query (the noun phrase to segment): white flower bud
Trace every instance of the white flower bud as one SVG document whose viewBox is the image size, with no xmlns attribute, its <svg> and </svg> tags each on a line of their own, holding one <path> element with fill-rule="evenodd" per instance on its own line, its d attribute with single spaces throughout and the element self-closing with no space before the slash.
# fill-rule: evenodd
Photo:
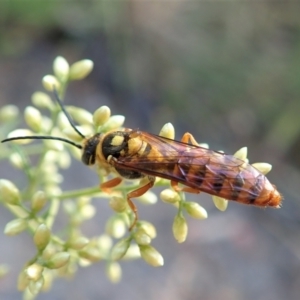
<svg viewBox="0 0 300 300">
<path fill-rule="evenodd" d="M 228 200 L 225 199 L 217 196 L 212 196 L 214 204 L 218 210 L 219 209 L 221 211 L 225 211 L 227 208 L 228 204 Z"/>
<path fill-rule="evenodd" d="M 50 269 L 56 269 L 60 268 L 64 266 L 68 263 L 70 258 L 70 254 L 67 252 L 61 252 L 54 254 L 50 259 L 49 261 L 45 263 L 45 266 Z"/>
<path fill-rule="evenodd" d="M 120 281 L 122 274 L 122 270 L 119 263 L 115 262 L 110 262 L 106 267 L 106 274 L 110 281 L 114 283 L 116 283 Z"/>
<path fill-rule="evenodd" d="M 161 254 L 153 247 L 149 245 L 139 245 L 141 256 L 149 265 L 156 267 L 161 266 L 163 266 L 164 262 L 164 260 Z"/>
<path fill-rule="evenodd" d="M 1 179 L 0 182 L 0 200 L 5 203 L 12 205 L 18 205 L 20 201 L 20 193 L 17 187 L 10 181 L 5 179 Z"/>
<path fill-rule="evenodd" d="M 138 227 L 142 229 L 151 239 L 154 239 L 156 236 L 156 229 L 154 225 L 149 222 L 145 221 L 139 221 Z"/>
<path fill-rule="evenodd" d="M 31 98 L 33 104 L 38 107 L 43 108 L 52 109 L 54 105 L 51 99 L 48 94 L 47 94 L 43 92 L 34 92 Z"/>
<path fill-rule="evenodd" d="M 118 239 L 124 236 L 126 232 L 126 228 L 125 223 L 122 219 L 113 217 L 109 219 L 106 225 L 106 232 L 116 239 Z"/>
<path fill-rule="evenodd" d="M 28 287 L 29 290 L 32 295 L 37 295 L 39 293 L 43 286 L 44 282 L 44 278 L 42 276 L 39 280 L 35 281 L 33 281 L 33 280 L 29 282 Z"/>
<path fill-rule="evenodd" d="M 144 230 L 139 228 L 134 234 L 134 238 L 137 244 L 140 245 L 149 245 L 151 243 L 151 239 L 149 235 L 146 234 Z"/>
<path fill-rule="evenodd" d="M 99 249 L 91 245 L 92 246 L 87 245 L 84 249 L 78 252 L 78 253 L 80 257 L 85 259 L 91 262 L 95 262 L 100 260 L 102 258 L 101 253 Z"/>
<path fill-rule="evenodd" d="M 114 260 L 118 260 L 122 258 L 126 253 L 130 245 L 130 241 L 132 241 L 128 238 L 125 238 L 116 243 L 113 247 L 111 253 L 111 258 L 114 262 Z"/>
<path fill-rule="evenodd" d="M 262 162 L 263 163 L 254 163 L 251 165 L 263 174 L 265 175 L 271 171 L 272 167 L 272 165 L 271 164 Z"/>
<path fill-rule="evenodd" d="M 44 268 L 44 267 L 36 263 L 34 263 L 25 269 L 25 273 L 30 280 L 36 281 L 40 279 L 42 275 Z"/>
<path fill-rule="evenodd" d="M 173 226 L 172 225 L 173 234 L 178 243 L 181 243 L 185 241 L 187 236 L 188 231 L 188 227 L 185 218 L 179 215 L 176 215 L 174 219 Z"/>
<path fill-rule="evenodd" d="M 25 108 L 24 115 L 25 120 L 29 127 L 30 127 L 35 131 L 39 132 L 41 128 L 41 123 L 42 117 L 40 111 L 35 108 L 31 106 L 28 106 Z"/>
<path fill-rule="evenodd" d="M 112 248 L 113 242 L 112 238 L 108 235 L 106 234 L 101 235 L 98 239 L 98 246 L 100 249 L 102 251 L 106 253 Z"/>
<path fill-rule="evenodd" d="M 71 127 L 68 127 L 62 130 L 62 132 L 70 139 L 74 141 L 82 141 L 83 138 Z M 82 134 L 85 136 L 89 136 L 93 135 L 94 132 L 92 127 L 88 125 L 83 125 L 79 126 L 76 126 L 77 130 Z"/>
<path fill-rule="evenodd" d="M 83 59 L 85 60 L 78 61 L 71 65 L 69 75 L 69 80 L 80 80 L 86 77 L 92 70 L 94 65 L 93 61 L 92 61 L 88 59 Z"/>
<path fill-rule="evenodd" d="M 245 161 L 247 160 L 247 147 L 243 147 L 236 152 L 235 153 L 233 156 L 242 160 Z"/>
<path fill-rule="evenodd" d="M 34 133 L 30 130 L 26 129 L 17 129 L 13 131 L 12 131 L 8 134 L 7 138 L 19 137 L 23 137 L 32 136 L 33 134 Z M 34 140 L 26 139 L 20 139 L 22 140 L 17 140 L 11 141 L 17 144 L 27 144 L 33 141 Z"/>
<path fill-rule="evenodd" d="M 118 197 L 114 196 L 109 199 L 109 204 L 111 208 L 115 211 L 119 213 L 124 212 L 127 207 L 127 202 L 125 198 L 121 197 Z"/>
<path fill-rule="evenodd" d="M 55 58 L 53 65 L 53 69 L 55 76 L 61 80 L 61 81 L 65 81 L 68 79 L 69 71 L 69 65 L 65 58 L 59 56 Z"/>
<path fill-rule="evenodd" d="M 184 207 L 189 215 L 194 218 L 199 219 L 206 219 L 207 217 L 207 211 L 201 206 L 198 203 L 194 202 L 184 202 Z"/>
<path fill-rule="evenodd" d="M 52 244 L 50 242 L 44 250 L 42 254 L 42 259 L 45 260 L 49 260 L 56 252 L 56 247 Z"/>
<path fill-rule="evenodd" d="M 166 137 L 164 138 L 174 139 L 175 137 L 175 131 L 174 126 L 170 123 L 166 123 L 162 128 L 159 134 L 159 136 Z"/>
<path fill-rule="evenodd" d="M 18 234 L 25 230 L 27 227 L 27 220 L 22 218 L 17 218 L 19 219 L 15 219 L 7 223 L 4 230 L 4 234 L 8 235 L 9 236 L 17 235 Z"/>
<path fill-rule="evenodd" d="M 52 75 L 47 75 L 42 78 L 42 82 L 45 89 L 52 92 L 55 90 L 57 90 L 57 92 L 60 88 L 60 84 L 56 77 Z"/>
<path fill-rule="evenodd" d="M 42 116 L 41 127 L 41 132 L 44 132 L 48 134 L 50 130 L 51 130 L 53 126 L 53 122 L 50 118 L 46 116 Z"/>
<path fill-rule="evenodd" d="M 102 106 L 96 110 L 93 115 L 93 122 L 96 128 L 102 125 L 106 122 L 107 122 L 111 115 L 111 112 L 109 107 L 105 106 Z"/>
<path fill-rule="evenodd" d="M 0 110 L 0 121 L 4 122 L 8 122 L 15 119 L 18 115 L 19 114 L 19 110 L 17 106 L 13 105 L 4 105 Z"/>
<path fill-rule="evenodd" d="M 157 201 L 157 197 L 155 193 L 151 191 L 148 190 L 148 191 L 136 199 L 139 200 L 141 203 L 146 204 L 155 204 Z"/>
<path fill-rule="evenodd" d="M 125 260 L 131 260 L 136 259 L 141 257 L 139 246 L 136 244 L 131 244 L 126 253 L 123 257 L 122 259 Z"/>
<path fill-rule="evenodd" d="M 81 236 L 76 238 L 75 239 L 70 241 L 69 243 L 69 247 L 76 250 L 80 250 L 86 246 L 89 242 L 89 240 L 85 237 Z"/>
<path fill-rule="evenodd" d="M 31 205 L 32 210 L 35 212 L 37 212 L 41 210 L 45 205 L 47 201 L 46 194 L 42 191 L 39 191 L 35 192 L 32 198 Z"/>
<path fill-rule="evenodd" d="M 37 249 L 41 251 L 45 249 L 45 248 L 48 244 L 50 240 L 51 234 L 50 230 L 49 230 L 45 224 L 40 224 L 36 230 L 33 238 L 34 242 L 35 246 L 36 244 Z"/>
<path fill-rule="evenodd" d="M 57 156 L 57 161 L 60 168 L 64 169 L 68 169 L 70 167 L 71 163 L 71 158 L 69 152 L 65 151 L 63 151 L 63 153 L 62 151 L 58 157 Z"/>
<path fill-rule="evenodd" d="M 64 146 L 63 142 L 56 140 L 44 140 L 44 142 L 47 147 L 48 148 L 55 151 L 60 152 L 64 150 Z"/>
<path fill-rule="evenodd" d="M 47 270 L 44 270 L 43 274 L 44 282 L 42 289 L 42 291 L 47 292 L 45 291 L 49 291 L 52 285 L 53 279 L 54 275 L 53 277 L 53 272 L 49 270 L 45 269 Z"/>
<path fill-rule="evenodd" d="M 70 127 L 70 123 L 68 119 L 64 113 L 65 112 L 60 111 L 57 116 L 57 123 L 60 130 L 62 130 L 66 128 L 69 128 Z"/>
<path fill-rule="evenodd" d="M 125 119 L 125 117 L 121 115 L 112 115 L 108 120 L 102 127 L 102 131 L 105 132 L 115 129 L 119 129 L 124 123 Z"/>
<path fill-rule="evenodd" d="M 22 169 L 24 166 L 24 162 L 20 154 L 21 153 L 16 152 L 14 153 L 12 153 L 9 157 L 9 159 L 12 165 L 19 169 Z"/>
<path fill-rule="evenodd" d="M 82 208 L 87 205 L 91 204 L 91 197 L 87 196 L 82 196 L 78 198 L 77 205 L 78 207 Z"/>
<path fill-rule="evenodd" d="M 77 107 L 73 106 L 68 106 L 67 111 L 68 109 L 68 111 L 76 122 L 83 125 L 83 124 L 92 125 L 93 123 L 93 115 L 88 111 L 82 108 Z"/>
<path fill-rule="evenodd" d="M 177 202 L 180 201 L 180 195 L 175 191 L 171 189 L 164 189 L 160 194 L 160 199 L 166 203 L 172 203 L 172 204 Z"/>
<path fill-rule="evenodd" d="M 25 271 L 26 270 L 22 270 L 19 274 L 18 279 L 17 287 L 19 291 L 24 291 L 27 287 L 30 281 L 30 280 L 27 275 Z"/>
<path fill-rule="evenodd" d="M 91 204 L 87 204 L 82 207 L 81 207 L 80 211 L 80 215 L 86 220 L 93 218 L 93 217 L 96 213 L 96 208 Z"/>
</svg>

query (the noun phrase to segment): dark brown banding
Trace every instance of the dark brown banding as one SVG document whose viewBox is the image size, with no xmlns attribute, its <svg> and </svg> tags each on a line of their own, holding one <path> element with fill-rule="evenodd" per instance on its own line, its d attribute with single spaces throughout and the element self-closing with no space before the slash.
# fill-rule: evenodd
<svg viewBox="0 0 300 300">
<path fill-rule="evenodd" d="M 147 144 L 143 152 L 143 155 L 147 156 L 148 155 L 149 155 L 152 149 L 152 147 L 150 143 L 147 143 Z"/>
<path fill-rule="evenodd" d="M 178 160 L 178 169 L 180 174 L 177 174 L 184 179 L 187 179 L 189 173 L 192 167 L 192 165 L 191 164 L 193 159 L 190 157 L 183 157 Z"/>
<path fill-rule="evenodd" d="M 221 191 L 226 177 L 226 174 L 221 172 L 217 174 L 212 186 L 213 190 L 218 193 Z"/>
<path fill-rule="evenodd" d="M 191 165 L 188 163 L 179 163 L 178 166 L 182 176 L 184 177 L 182 178 L 186 178 L 189 173 L 190 169 L 191 169 Z"/>
<path fill-rule="evenodd" d="M 202 165 L 198 164 L 197 165 L 193 164 L 194 162 L 194 158 L 192 157 L 185 157 L 183 160 L 183 158 L 179 160 L 178 167 L 182 174 L 184 179 L 185 179 L 189 182 L 198 187 L 200 187 L 204 180 L 207 172 L 206 165 Z"/>
<path fill-rule="evenodd" d="M 259 175 L 256 179 L 256 180 L 255 184 L 251 187 L 250 186 L 249 193 L 249 198 L 248 196 L 249 202 L 250 204 L 254 204 L 260 193 L 262 184 L 262 176 L 264 175 Z"/>
<path fill-rule="evenodd" d="M 233 188 L 231 198 L 231 200 L 237 200 L 242 187 L 244 186 L 244 180 L 241 174 L 242 173 L 238 173 L 234 180 L 232 184 L 233 184 Z"/>
<path fill-rule="evenodd" d="M 198 169 L 196 173 L 194 175 L 193 179 L 193 183 L 197 185 L 199 187 L 201 186 L 205 178 L 207 170 L 206 167 L 206 165 L 198 165 L 197 167 Z"/>
<path fill-rule="evenodd" d="M 180 174 L 181 175 L 181 172 L 176 171 L 178 170 L 177 168 L 177 164 L 172 161 L 171 161 L 167 163 L 162 166 L 163 169 L 167 171 L 168 174 L 174 174 L 175 176 L 178 175 L 179 172 Z M 179 176 L 181 177 L 183 176 Z"/>
</svg>

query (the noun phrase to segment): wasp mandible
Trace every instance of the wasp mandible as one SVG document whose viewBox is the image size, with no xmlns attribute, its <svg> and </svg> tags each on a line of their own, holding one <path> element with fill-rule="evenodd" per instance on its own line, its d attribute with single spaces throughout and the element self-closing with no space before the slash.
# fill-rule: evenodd
<svg viewBox="0 0 300 300">
<path fill-rule="evenodd" d="M 74 130 L 84 139 L 81 145 L 70 140 L 52 136 L 19 136 L 5 139 L 1 142 L 24 139 L 48 139 L 59 140 L 70 144 L 82 150 L 82 162 L 89 166 L 97 164 L 101 167 L 114 169 L 119 176 L 101 184 L 101 188 L 105 190 L 116 186 L 121 183 L 122 179 L 140 179 L 146 177 L 149 182 L 127 194 L 127 201 L 135 216 L 131 229 L 135 225 L 138 218 L 136 205 L 132 202 L 132 198 L 141 196 L 153 187 L 156 177 L 168 179 L 175 190 L 193 193 L 203 192 L 241 203 L 264 207 L 271 206 L 279 209 L 282 198 L 275 186 L 271 184 L 267 177 L 251 165 L 236 157 L 201 147 L 190 133 L 185 133 L 180 141 L 170 139 L 143 131 L 126 128 L 105 133 L 97 133 L 89 138 L 85 137 L 76 127 L 71 117 L 64 107 L 56 91 L 54 91 L 55 99 L 66 116 Z M 179 182 L 185 187 L 178 187 Z"/>
</svg>

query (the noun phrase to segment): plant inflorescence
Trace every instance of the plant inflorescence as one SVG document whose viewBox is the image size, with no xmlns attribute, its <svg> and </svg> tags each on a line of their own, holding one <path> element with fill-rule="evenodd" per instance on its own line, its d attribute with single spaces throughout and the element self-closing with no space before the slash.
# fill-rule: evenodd
<svg viewBox="0 0 300 300">
<path fill-rule="evenodd" d="M 28 139 L 24 139 L 1 145 L 1 160 L 8 159 L 13 167 L 24 173 L 26 180 L 25 188 L 21 189 L 16 183 L 4 178 L 0 179 L 0 200 L 2 205 L 11 212 L 13 218 L 4 228 L 5 235 L 13 236 L 25 231 L 30 234 L 36 249 L 31 258 L 20 272 L 17 288 L 24 293 L 26 299 L 32 299 L 41 291 L 49 290 L 52 282 L 56 277 L 73 275 L 79 266 L 87 266 L 100 260 L 106 263 L 106 273 L 111 282 L 118 282 L 121 277 L 120 260 L 141 258 L 153 266 L 163 266 L 163 256 L 150 244 L 156 236 L 155 226 L 147 221 L 139 219 L 135 227 L 128 231 L 134 216 L 126 200 L 126 194 L 140 185 L 139 180 L 123 183 L 109 192 L 100 190 L 99 186 L 63 191 L 61 185 L 63 178 L 60 170 L 69 168 L 73 159 L 81 160 L 81 151 L 71 145 L 55 140 L 45 140 L 35 143 Z M 32 136 L 55 136 L 81 143 L 83 139 L 71 126 L 69 121 L 53 99 L 53 90 L 57 91 L 59 98 L 63 100 L 68 84 L 72 81 L 83 79 L 93 70 L 93 62 L 87 59 L 79 61 L 71 65 L 62 57 L 57 57 L 53 64 L 54 75 L 45 75 L 42 80 L 45 90 L 52 93 L 52 99 L 47 93 L 38 91 L 32 95 L 32 105 L 25 108 L 23 115 L 29 129 L 17 129 L 20 112 L 16 106 L 8 105 L 0 108 L 1 137 Z M 197 219 L 207 219 L 207 211 L 196 202 L 186 201 L 184 192 L 178 192 L 170 188 L 168 180 L 157 178 L 155 184 L 166 188 L 160 194 L 161 201 L 174 205 L 177 209 L 172 228 L 175 239 L 180 243 L 185 241 L 188 231 L 185 214 Z M 67 112 L 78 125 L 77 130 L 85 136 L 92 136 L 96 132 L 103 133 L 121 128 L 125 120 L 124 116 L 111 114 L 109 107 L 101 106 L 93 114 L 80 107 L 66 106 Z M 93 217 L 95 213 L 94 200 L 102 197 L 106 198 L 114 213 L 108 220 L 105 227 L 105 233 L 98 236 L 88 237 L 83 234 L 81 229 L 82 223 Z M 68 217 L 68 228 L 53 229 L 58 212 L 63 209 Z M 174 140 L 175 133 L 173 125 L 168 123 L 162 127 L 159 135 Z M 152 191 L 148 191 L 138 199 L 143 203 L 154 204 L 158 198 Z M 227 207 L 228 201 L 213 195 L 214 205 L 223 212 Z M 100 182 L 105 182 L 111 175 L 110 170 L 98 168 L 96 170 Z M 254 166 L 265 174 L 272 168 L 268 163 L 261 163 Z M 242 160 L 247 161 L 247 148 L 243 148 L 234 154 Z M 1 276 L 6 270 L 3 265 L 0 269 Z M 30 159 L 31 155 L 36 157 L 34 165 Z"/>
</svg>

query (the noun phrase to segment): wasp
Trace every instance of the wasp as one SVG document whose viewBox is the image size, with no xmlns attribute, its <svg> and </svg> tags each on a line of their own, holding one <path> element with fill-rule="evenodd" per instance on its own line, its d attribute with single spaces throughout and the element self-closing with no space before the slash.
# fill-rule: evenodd
<svg viewBox="0 0 300 300">
<path fill-rule="evenodd" d="M 97 133 L 88 139 L 76 128 L 72 119 L 64 107 L 56 92 L 55 98 L 74 129 L 83 139 L 82 145 L 63 138 L 50 136 L 24 136 L 8 138 L 1 142 L 23 139 L 48 139 L 59 140 L 70 144 L 82 150 L 82 162 L 89 166 L 97 164 L 101 167 L 115 171 L 119 176 L 99 185 L 104 191 L 119 185 L 123 179 L 148 179 L 145 184 L 127 194 L 127 201 L 135 216 L 133 227 L 138 219 L 136 207 L 131 199 L 140 196 L 153 187 L 156 177 L 171 180 L 171 185 L 175 190 L 193 193 L 203 192 L 241 203 L 262 207 L 271 207 L 280 208 L 282 197 L 275 186 L 271 184 L 267 177 L 251 165 L 236 157 L 201 147 L 190 133 L 185 133 L 180 141 L 170 139 L 143 131 L 126 128 L 105 133 Z"/>
</svg>

